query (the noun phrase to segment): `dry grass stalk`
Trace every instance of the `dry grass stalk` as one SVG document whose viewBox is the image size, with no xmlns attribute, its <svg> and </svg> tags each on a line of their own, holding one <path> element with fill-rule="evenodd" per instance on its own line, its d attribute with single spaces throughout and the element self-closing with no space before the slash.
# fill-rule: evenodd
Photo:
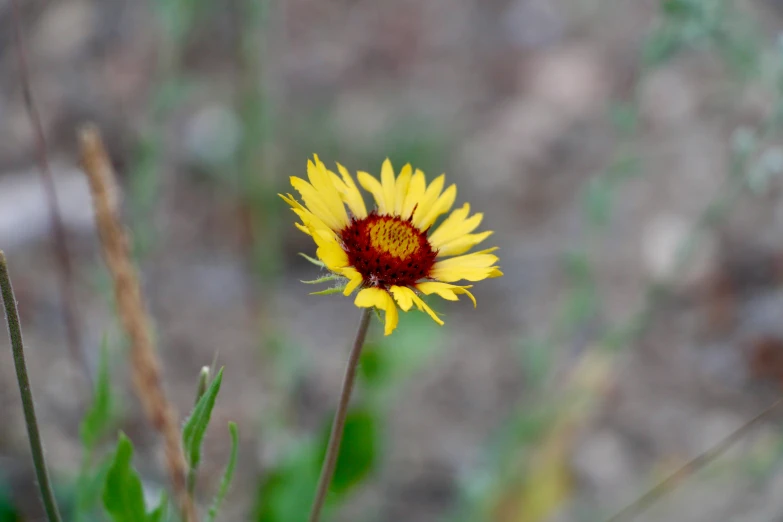
<svg viewBox="0 0 783 522">
<path fill-rule="evenodd" d="M 83 166 L 88 178 L 92 196 L 98 233 L 103 249 L 103 254 L 113 280 L 118 313 L 123 327 L 130 341 L 133 380 L 137 394 L 150 421 L 164 438 L 167 466 L 174 491 L 186 522 L 194 522 L 196 518 L 195 507 L 186 487 L 187 465 L 184 456 L 176 411 L 167 400 L 163 389 L 159 361 L 151 334 L 149 316 L 142 298 L 138 277 L 129 255 L 128 237 L 118 218 L 117 206 L 118 201 L 113 170 L 98 130 L 91 125 L 80 129 L 79 138 Z"/>
</svg>

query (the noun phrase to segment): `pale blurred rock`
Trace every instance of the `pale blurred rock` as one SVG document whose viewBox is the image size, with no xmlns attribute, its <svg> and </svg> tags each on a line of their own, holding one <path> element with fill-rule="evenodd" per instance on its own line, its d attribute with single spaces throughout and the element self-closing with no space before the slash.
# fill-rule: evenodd
<svg viewBox="0 0 783 522">
<path fill-rule="evenodd" d="M 650 277 L 659 282 L 690 286 L 704 281 L 712 272 L 717 258 L 718 242 L 714 234 L 704 231 L 700 232 L 693 250 L 684 265 L 680 267 L 683 248 L 689 239 L 693 229 L 693 223 L 679 215 L 670 213 L 657 215 L 646 225 L 642 237 L 642 250 L 645 267 Z"/>
<path fill-rule="evenodd" d="M 627 445 L 617 433 L 608 429 L 603 429 L 591 434 L 585 439 L 579 442 L 572 458 L 572 464 L 574 471 L 581 480 L 585 481 L 588 487 L 594 490 L 596 496 L 612 504 L 619 502 L 633 494 L 636 490 L 636 475 L 631 458 L 631 452 Z"/>
<path fill-rule="evenodd" d="M 3 112 L 3 134 L 6 135 L 9 143 L 3 144 L 3 148 L 7 147 L 11 155 L 19 153 L 19 151 L 28 151 L 33 150 L 35 135 L 33 127 L 29 117 L 20 99 L 20 103 L 13 104 L 9 104 Z M 41 115 L 42 123 L 46 128 L 48 123 L 44 115 Z"/>
<path fill-rule="evenodd" d="M 0 178 L 0 243 L 6 251 L 41 239 L 49 234 L 49 212 L 39 173 L 35 169 L 22 173 L 3 174 Z M 91 199 L 85 176 L 81 171 L 71 167 L 59 167 L 55 165 L 52 170 L 62 218 L 65 226 L 72 230 L 82 232 L 93 230 L 94 226 Z"/>
<path fill-rule="evenodd" d="M 535 48 L 550 44 L 562 37 L 565 31 L 565 20 L 558 11 L 557 5 L 547 0 L 514 0 L 506 9 L 503 14 L 502 25 L 506 38 L 513 46 L 523 49 Z"/>
<path fill-rule="evenodd" d="M 360 92 L 349 90 L 336 101 L 333 116 L 336 135 L 360 150 L 376 148 L 384 133 L 391 125 L 394 107 L 378 97 L 367 92 Z"/>
<path fill-rule="evenodd" d="M 185 131 L 184 142 L 188 156 L 192 161 L 208 165 L 219 165 L 224 164 L 232 158 L 239 145 L 242 131 L 240 123 L 235 113 L 224 105 L 214 104 L 202 108 L 195 112 L 188 122 Z"/>
<path fill-rule="evenodd" d="M 92 3 L 85 0 L 73 0 L 50 3 L 35 27 L 32 40 L 34 42 L 32 51 L 38 57 L 47 61 L 62 63 L 72 59 L 82 52 L 92 35 L 95 22 L 96 10 Z"/>
<path fill-rule="evenodd" d="M 599 52 L 585 43 L 580 43 L 560 48 L 551 52 L 543 53 L 533 61 L 532 65 L 524 70 L 525 76 L 523 82 L 526 86 L 530 96 L 550 107 L 564 118 L 580 118 L 602 110 L 606 106 L 611 90 L 611 72 Z"/>
<path fill-rule="evenodd" d="M 737 414 L 728 410 L 714 409 L 702 414 L 693 422 L 688 431 L 689 451 L 694 455 L 702 453 L 712 448 L 733 432 L 744 424 L 745 420 Z M 720 456 L 716 460 L 735 459 L 741 455 L 743 444 L 740 442 L 735 444 Z"/>
<path fill-rule="evenodd" d="M 640 111 L 642 119 L 654 129 L 665 129 L 670 127 L 687 123 L 695 117 L 699 102 L 696 86 L 682 72 L 672 68 L 662 68 L 653 71 L 645 78 L 640 87 Z"/>
<path fill-rule="evenodd" d="M 532 165 L 540 164 L 546 161 L 548 148 L 555 139 L 564 129 L 564 123 L 557 113 L 542 105 L 521 98 L 508 103 L 498 111 L 497 115 L 489 124 L 466 143 L 463 149 L 463 159 L 469 171 L 482 173 L 482 182 L 476 186 L 487 191 L 508 190 L 517 195 L 524 193 L 528 188 L 530 178 L 527 173 Z"/>
</svg>

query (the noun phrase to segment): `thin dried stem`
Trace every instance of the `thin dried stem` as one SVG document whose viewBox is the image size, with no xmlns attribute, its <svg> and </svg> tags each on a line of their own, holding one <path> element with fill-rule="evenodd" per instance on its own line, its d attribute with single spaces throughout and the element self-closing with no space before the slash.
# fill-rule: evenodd
<svg viewBox="0 0 783 522">
<path fill-rule="evenodd" d="M 34 465 L 41 495 L 47 517 L 50 522 L 60 522 L 61 518 L 55 500 L 44 457 L 43 449 L 34 406 L 34 401 L 25 361 L 21 326 L 16 305 L 16 301 L 7 267 L 6 259 L 4 253 L 0 250 L 0 288 L 5 309 L 13 356 L 31 450 Z"/>
<path fill-rule="evenodd" d="M 167 466 L 171 482 L 185 522 L 196 522 L 197 516 L 194 505 L 186 487 L 187 466 L 184 456 L 176 411 L 168 401 L 163 390 L 159 359 L 151 336 L 150 319 L 144 304 L 136 271 L 130 259 L 127 236 L 117 216 L 117 196 L 113 170 L 97 129 L 91 125 L 80 129 L 79 137 L 83 166 L 88 178 L 93 200 L 97 228 L 103 250 L 103 255 L 113 279 L 116 303 L 122 325 L 130 341 L 131 362 L 136 392 L 152 425 L 160 432 L 164 440 Z"/>
<path fill-rule="evenodd" d="M 611 518 L 608 522 L 617 522 L 631 520 L 640 514 L 673 489 L 682 481 L 701 469 L 727 450 L 744 436 L 753 428 L 766 418 L 783 403 L 783 397 L 781 397 L 742 426 L 730 434 L 717 444 L 688 462 L 664 480 L 651 489 L 638 499 Z"/>
<path fill-rule="evenodd" d="M 351 352 L 346 367 L 338 405 L 333 422 L 325 456 L 314 500 L 308 522 L 318 522 L 336 466 L 350 400 L 356 376 L 358 364 L 367 333 L 372 312 L 371 307 L 363 310 Z"/>
<path fill-rule="evenodd" d="M 90 366 L 82 347 L 80 320 L 73 289 L 73 272 L 68 248 L 66 231 L 63 222 L 54 182 L 48 158 L 47 145 L 40 116 L 32 92 L 26 51 L 22 31 L 21 9 L 18 0 L 11 0 L 14 31 L 14 37 L 20 80 L 25 107 L 35 135 L 36 151 L 43 187 L 48 208 L 53 251 L 58 267 L 58 279 L 69 352 L 82 370 L 92 392 L 93 382 Z"/>
</svg>

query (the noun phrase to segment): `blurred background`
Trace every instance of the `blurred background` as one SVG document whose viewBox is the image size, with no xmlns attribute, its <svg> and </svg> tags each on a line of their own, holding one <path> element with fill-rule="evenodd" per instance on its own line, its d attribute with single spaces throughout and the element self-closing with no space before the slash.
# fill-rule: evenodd
<svg viewBox="0 0 783 522">
<path fill-rule="evenodd" d="M 459 183 L 458 199 L 485 213 L 506 277 L 476 284 L 477 310 L 467 303 L 434 302 L 447 324 L 440 328 L 422 313 L 405 313 L 395 334 L 384 339 L 376 323 L 364 356 L 330 506 L 331 521 L 535 522 L 605 520 L 669 473 L 743 424 L 779 396 L 783 382 L 783 60 L 783 3 L 776 0 L 442 0 L 378 2 L 355 0 L 26 0 L 21 11 L 33 89 L 44 126 L 74 272 L 74 304 L 82 349 L 94 376 L 104 344 L 112 380 L 112 426 L 95 451 L 96 462 L 112 450 L 118 429 L 127 433 L 138 449 L 134 461 L 151 496 L 167 486 L 161 449 L 130 388 L 126 346 L 114 315 L 111 285 L 99 252 L 86 183 L 79 166 L 75 129 L 89 120 L 101 127 L 122 185 L 123 209 L 155 323 L 167 389 L 183 417 L 193 404 L 199 369 L 214 362 L 225 367 L 224 383 L 207 436 L 198 493 L 208 504 L 230 452 L 226 421 L 239 423 L 239 464 L 222 519 L 285 522 L 305 519 L 358 313 L 349 298 L 307 295 L 318 270 L 296 254 L 315 250 L 277 194 L 290 191 L 288 177 L 304 175 L 308 155 L 377 174 L 385 156 Z M 56 263 L 35 151 L 35 133 L 25 112 L 13 39 L 11 1 L 0 0 L 0 246 L 8 256 L 25 330 L 28 360 L 48 457 L 64 512 L 84 507 L 72 520 L 100 520 L 100 488 L 91 490 L 79 429 L 90 399 L 82 365 L 68 352 Z M 777 522 L 783 519 L 783 434 L 774 415 L 638 519 L 643 520 Z M 7 338 L 0 335 L 0 521 L 42 520 Z"/>
</svg>

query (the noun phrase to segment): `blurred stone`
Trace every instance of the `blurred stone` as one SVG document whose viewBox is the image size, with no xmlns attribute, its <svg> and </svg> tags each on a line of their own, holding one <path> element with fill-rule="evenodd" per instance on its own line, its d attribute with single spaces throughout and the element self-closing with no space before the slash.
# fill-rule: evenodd
<svg viewBox="0 0 783 522">
<path fill-rule="evenodd" d="M 488 191 L 504 191 L 519 196 L 528 190 L 530 182 L 529 170 L 531 165 L 543 164 L 546 160 L 549 146 L 563 130 L 563 121 L 555 112 L 541 104 L 532 103 L 522 97 L 505 104 L 488 124 L 466 143 L 463 149 L 463 160 L 466 164 L 466 170 L 482 174 L 482 182 L 476 187 Z"/>
<path fill-rule="evenodd" d="M 642 119 L 654 129 L 664 129 L 689 122 L 695 118 L 698 105 L 698 95 L 695 87 L 689 79 L 681 72 L 672 68 L 661 68 L 653 71 L 646 76 L 640 86 L 640 111 Z"/>
<path fill-rule="evenodd" d="M 611 72 L 598 51 L 585 43 L 581 42 L 544 53 L 533 61 L 529 68 L 525 68 L 523 82 L 526 86 L 530 96 L 550 107 L 564 118 L 580 118 L 602 110 L 607 103 L 611 90 Z"/>
<path fill-rule="evenodd" d="M 613 504 L 631 496 L 636 490 L 635 470 L 632 463 L 630 450 L 618 434 L 608 429 L 602 429 L 591 434 L 577 444 L 572 459 L 572 465 L 577 476 L 584 480 L 589 488 L 593 489 L 596 496 L 602 500 Z"/>
<path fill-rule="evenodd" d="M 48 209 L 40 175 L 35 169 L 22 173 L 7 174 L 0 177 L 0 245 L 7 250 L 48 237 L 50 226 Z M 61 167 L 53 166 L 52 170 L 61 213 L 64 225 L 71 230 L 82 232 L 93 230 L 94 226 L 91 199 L 85 176 L 81 171 L 71 167 Z"/>
<path fill-rule="evenodd" d="M 36 56 L 47 61 L 62 63 L 73 60 L 86 46 L 93 34 L 93 29 L 96 19 L 96 11 L 92 3 L 85 0 L 73 0 L 49 3 L 41 18 L 34 29 L 33 38 L 33 51 Z"/>
<path fill-rule="evenodd" d="M 536 48 L 551 44 L 561 38 L 565 31 L 565 20 L 558 12 L 554 3 L 547 0 L 515 0 L 508 6 L 503 14 L 502 25 L 506 39 L 515 47 L 523 49 Z"/>
<path fill-rule="evenodd" d="M 711 449 L 733 432 L 744 424 L 745 420 L 740 416 L 730 411 L 721 409 L 712 409 L 698 416 L 690 425 L 687 437 L 688 437 L 689 453 L 696 455 Z M 742 441 L 735 444 L 715 460 L 721 461 L 732 460 L 742 456 Z"/>
<path fill-rule="evenodd" d="M 184 141 L 188 157 L 195 162 L 211 166 L 223 165 L 233 157 L 239 145 L 242 130 L 236 114 L 224 105 L 215 104 L 200 108 L 188 121 L 185 131 Z"/>
<path fill-rule="evenodd" d="M 642 235 L 642 248 L 645 267 L 650 277 L 659 282 L 676 284 L 687 287 L 704 282 L 714 271 L 714 266 L 717 260 L 718 242 L 714 234 L 706 231 L 701 231 L 689 256 L 683 264 L 680 259 L 684 252 L 684 248 L 692 232 L 693 223 L 677 214 L 659 214 L 647 224 Z"/>
<path fill-rule="evenodd" d="M 358 92 L 354 90 L 349 90 L 337 99 L 334 109 L 333 118 L 335 128 L 335 134 L 347 143 L 359 150 L 372 150 L 381 142 L 384 134 L 389 128 L 393 120 L 393 104 L 386 103 L 377 96 L 366 92 Z"/>
<path fill-rule="evenodd" d="M 8 155 L 12 157 L 22 151 L 32 151 L 34 147 L 35 134 L 32 124 L 24 106 L 22 104 L 20 99 L 20 103 L 10 104 L 3 109 L 3 130 L 1 131 L 8 141 L 1 146 L 8 151 Z M 46 126 L 47 122 L 42 114 L 42 124 Z"/>
</svg>

